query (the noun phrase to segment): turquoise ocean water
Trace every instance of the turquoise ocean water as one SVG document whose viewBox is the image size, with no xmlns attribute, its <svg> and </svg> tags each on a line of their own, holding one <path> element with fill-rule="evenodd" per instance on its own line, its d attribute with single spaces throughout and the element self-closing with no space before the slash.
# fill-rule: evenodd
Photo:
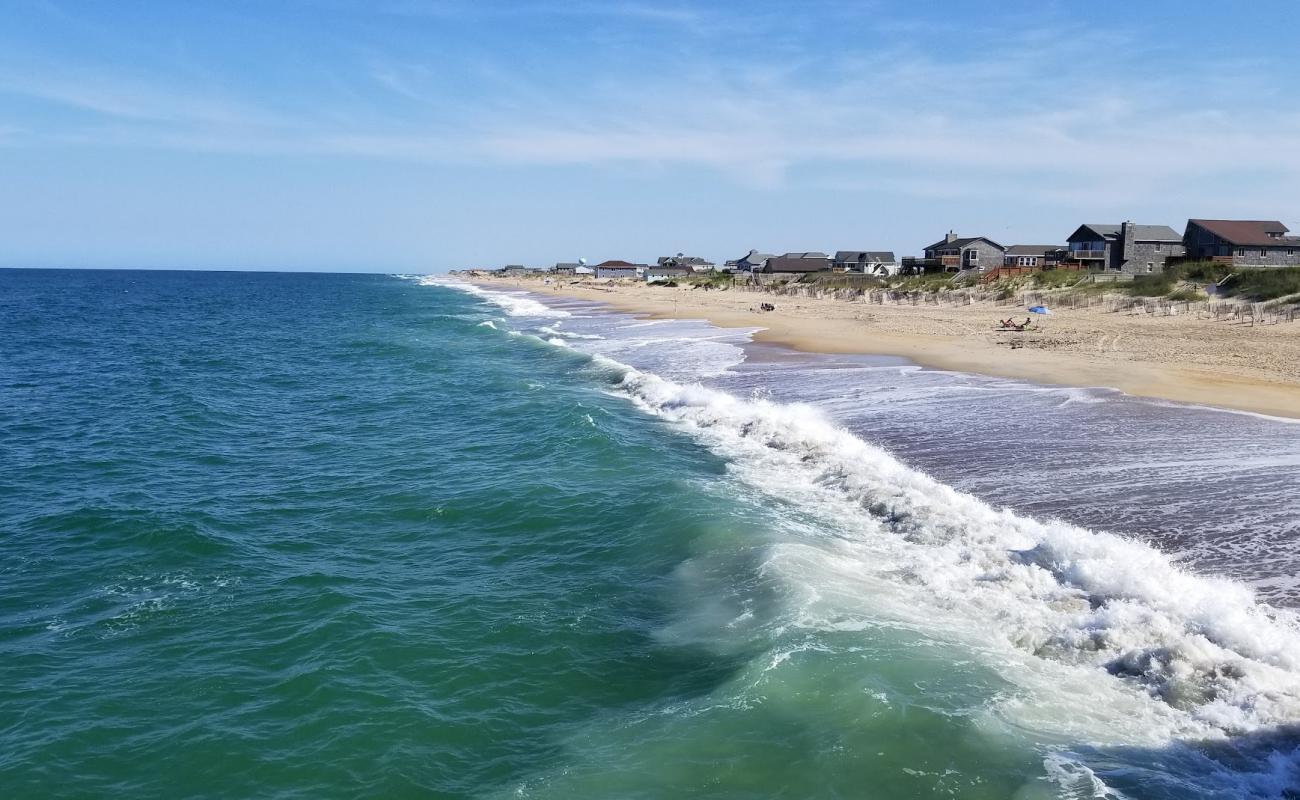
<svg viewBox="0 0 1300 800">
<path fill-rule="evenodd" d="M 979 429 L 926 407 L 940 397 L 991 403 L 1003 385 L 889 362 L 801 359 L 699 323 L 654 323 L 525 294 L 389 276 L 0 270 L 0 797 L 967 797 L 1284 797 L 1299 784 L 1300 638 L 1287 583 L 1300 438 L 1285 422 L 1139 403 L 1098 393 L 1042 394 L 1042 436 L 1069 448 L 1068 427 L 1103 454 L 1097 463 L 1025 459 L 1016 486 L 987 478 Z M 1154 418 L 1203 427 L 1214 451 L 1243 440 L 1242 452 L 1185 487 L 1190 454 L 1124 456 Z M 1234 480 L 1254 487 L 1235 510 L 1211 499 Z M 1083 497 L 1082 479 L 1114 482 L 1108 503 Z"/>
</svg>

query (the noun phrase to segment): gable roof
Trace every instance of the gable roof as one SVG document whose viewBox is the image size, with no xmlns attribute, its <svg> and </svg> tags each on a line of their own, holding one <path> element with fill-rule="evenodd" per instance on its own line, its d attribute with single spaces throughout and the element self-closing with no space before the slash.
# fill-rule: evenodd
<svg viewBox="0 0 1300 800">
<path fill-rule="evenodd" d="M 784 258 L 797 259 L 797 258 L 816 259 L 828 259 L 829 257 L 826 253 L 815 251 L 808 251 L 806 252 L 787 252 L 780 257 Z"/>
<path fill-rule="evenodd" d="M 597 267 L 606 268 L 635 268 L 637 265 L 621 260 L 608 260 L 596 265 Z"/>
<path fill-rule="evenodd" d="M 922 249 L 927 250 L 950 249 L 962 249 L 977 241 L 984 241 L 992 245 L 998 249 L 1005 250 L 1003 246 L 992 240 L 986 237 L 980 236 L 975 237 L 959 237 L 950 242 L 944 239 Z"/>
<path fill-rule="evenodd" d="M 1233 245 L 1250 245 L 1295 244 L 1300 238 L 1286 236 L 1288 228 L 1279 221 L 1261 220 L 1222 220 L 1190 219 L 1187 226 L 1197 225 Z"/>
<path fill-rule="evenodd" d="M 1135 241 L 1162 242 L 1182 242 L 1182 237 L 1167 225 L 1133 225 Z M 1067 240 L 1073 240 L 1082 233 L 1090 233 L 1096 238 L 1114 241 L 1120 237 L 1122 230 L 1122 224 L 1083 224 Z"/>
<path fill-rule="evenodd" d="M 893 251 L 836 251 L 834 259 L 838 262 L 876 262 L 891 263 L 895 262 L 895 257 Z"/>
</svg>

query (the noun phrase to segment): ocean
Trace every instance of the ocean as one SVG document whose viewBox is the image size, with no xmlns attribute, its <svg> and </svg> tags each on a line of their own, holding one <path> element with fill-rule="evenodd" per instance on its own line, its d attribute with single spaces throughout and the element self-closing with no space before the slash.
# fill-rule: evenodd
<svg viewBox="0 0 1300 800">
<path fill-rule="evenodd" d="M 919 368 L 895 358 L 807 355 L 753 342 L 751 332 L 686 320 L 647 320 L 578 301 L 419 276 L 0 270 L 0 797 L 891 798 L 1280 798 L 1300 796 L 1300 554 L 1300 425 L 1267 417 Z"/>
</svg>

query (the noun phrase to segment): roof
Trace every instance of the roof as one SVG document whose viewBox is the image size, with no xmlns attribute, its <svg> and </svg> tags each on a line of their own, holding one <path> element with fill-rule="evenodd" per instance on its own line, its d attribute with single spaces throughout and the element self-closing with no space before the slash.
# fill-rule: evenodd
<svg viewBox="0 0 1300 800">
<path fill-rule="evenodd" d="M 1031 255 L 1043 255 L 1053 252 L 1066 249 L 1065 245 L 1012 245 L 1006 249 L 1006 254 L 1014 256 Z"/>
<path fill-rule="evenodd" d="M 764 272 L 774 272 L 801 273 L 822 271 L 829 269 L 829 257 L 818 258 L 781 256 L 768 259 L 763 268 Z"/>
<path fill-rule="evenodd" d="M 836 251 L 834 260 L 842 262 L 877 262 L 892 263 L 896 260 L 893 251 Z"/>
<path fill-rule="evenodd" d="M 635 268 L 637 265 L 621 260 L 609 260 L 596 265 L 597 267 L 606 268 Z"/>
<path fill-rule="evenodd" d="M 1233 245 L 1253 245 L 1294 244 L 1300 241 L 1300 237 L 1287 237 L 1288 228 L 1279 221 L 1263 220 L 1223 220 L 1189 219 L 1189 227 L 1195 224 Z"/>
<path fill-rule="evenodd" d="M 712 262 L 700 257 L 692 256 L 680 256 L 662 256 L 657 258 L 657 264 L 662 265 L 671 263 L 680 266 L 687 266 L 691 265 L 698 266 L 712 266 Z"/>
<path fill-rule="evenodd" d="M 557 269 L 575 269 L 583 265 L 577 262 L 557 262 L 554 268 Z"/>
<path fill-rule="evenodd" d="M 817 251 L 808 251 L 806 252 L 790 252 L 783 254 L 782 258 L 799 259 L 797 258 L 820 259 L 825 259 L 830 257 L 825 253 Z"/>
<path fill-rule="evenodd" d="M 1182 236 L 1166 225 L 1133 225 L 1135 241 L 1175 242 L 1182 243 Z M 1068 239 L 1073 240 L 1082 232 L 1089 231 L 1097 238 L 1109 240 L 1116 240 L 1121 236 L 1122 224 L 1083 224 Z"/>
<path fill-rule="evenodd" d="M 955 249 L 962 249 L 978 241 L 983 241 L 988 243 L 999 249 L 1006 249 L 1001 245 L 986 237 L 978 236 L 976 237 L 961 237 L 949 242 L 946 238 L 924 248 L 924 250 Z"/>
</svg>

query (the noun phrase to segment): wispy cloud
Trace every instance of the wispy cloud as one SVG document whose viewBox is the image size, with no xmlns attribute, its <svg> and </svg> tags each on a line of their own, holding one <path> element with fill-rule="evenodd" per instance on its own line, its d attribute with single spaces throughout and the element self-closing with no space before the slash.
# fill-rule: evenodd
<svg viewBox="0 0 1300 800">
<path fill-rule="evenodd" d="M 238 91 L 121 74 L 102 65 L 0 61 L 0 92 L 75 110 L 90 118 L 63 120 L 44 139 L 90 144 L 233 152 L 329 155 L 431 162 L 602 167 L 612 165 L 680 166 L 713 170 L 745 186 L 775 187 L 803 169 L 826 165 L 862 173 L 880 172 L 879 185 L 920 195 L 978 192 L 981 185 L 1010 185 L 1058 190 L 1083 184 L 1137 191 L 1193 173 L 1217 174 L 1256 169 L 1289 179 L 1300 177 L 1300 115 L 1277 101 L 1277 87 L 1259 82 L 1260 61 L 1176 61 L 1159 73 L 1122 54 L 1134 35 L 1116 28 L 1089 35 L 1038 24 L 998 34 L 1002 47 L 988 51 L 936 54 L 925 36 L 905 37 L 906 21 L 881 19 L 879 44 L 840 52 L 815 42 L 772 55 L 701 49 L 695 57 L 644 63 L 602 50 L 583 55 L 561 82 L 514 67 L 507 56 L 478 63 L 424 61 L 367 50 L 352 63 L 348 91 L 330 95 L 319 84 L 306 87 L 313 101 L 286 105 Z M 593 16 L 662 23 L 693 31 L 710 31 L 722 21 L 716 12 L 690 5 L 665 6 L 629 2 L 528 5 L 530 13 Z M 484 12 L 456 2 L 413 2 L 388 5 L 394 13 L 448 15 Z M 1185 92 L 1193 84 L 1199 92 L 1198 110 L 1188 110 Z"/>
</svg>

